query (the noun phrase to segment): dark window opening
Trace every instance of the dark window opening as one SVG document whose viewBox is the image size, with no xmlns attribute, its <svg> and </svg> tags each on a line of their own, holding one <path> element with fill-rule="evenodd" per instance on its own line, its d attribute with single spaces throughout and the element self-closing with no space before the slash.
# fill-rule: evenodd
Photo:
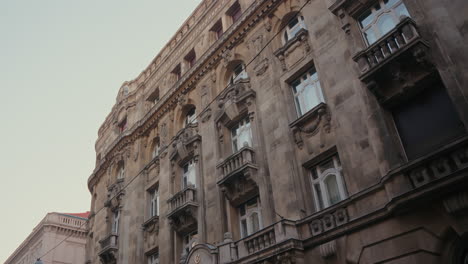
<svg viewBox="0 0 468 264">
<path fill-rule="evenodd" d="M 442 83 L 438 81 L 410 100 L 401 104 L 397 107 L 393 109 L 392 114 L 408 159 L 411 160 L 426 154 L 459 137 L 467 133 L 462 122 L 461 122 L 449 97 Z"/>
<path fill-rule="evenodd" d="M 210 31 L 214 32 L 216 36 L 217 39 L 219 39 L 223 33 L 223 28 L 221 20 L 218 20 L 213 26 Z"/>
<path fill-rule="evenodd" d="M 233 23 L 236 23 L 234 22 L 238 21 L 242 14 L 241 8 L 239 3 L 237 2 L 235 2 L 229 9 L 226 13 L 226 14 L 232 18 Z"/>
<path fill-rule="evenodd" d="M 196 61 L 196 55 L 194 49 L 193 49 L 185 56 L 184 60 L 188 63 L 189 67 L 190 68 L 194 66 Z"/>
<path fill-rule="evenodd" d="M 181 77 L 181 68 L 180 64 L 178 64 L 171 73 L 174 74 L 175 78 L 176 76 L 176 80 L 179 80 Z"/>
<path fill-rule="evenodd" d="M 127 118 L 125 118 L 118 124 L 119 132 L 121 133 L 126 130 L 127 124 Z"/>
</svg>

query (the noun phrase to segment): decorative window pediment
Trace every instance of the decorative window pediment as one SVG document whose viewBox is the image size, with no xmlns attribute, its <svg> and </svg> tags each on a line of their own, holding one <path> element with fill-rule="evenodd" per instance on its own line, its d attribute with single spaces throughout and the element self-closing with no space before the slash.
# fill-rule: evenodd
<svg viewBox="0 0 468 264">
<path fill-rule="evenodd" d="M 173 140 L 172 147 L 170 154 L 170 160 L 175 161 L 181 166 L 187 161 L 192 158 L 198 156 L 198 145 L 201 140 L 201 136 L 199 135 L 198 128 L 198 123 L 191 123 L 177 133 Z"/>
<path fill-rule="evenodd" d="M 215 123 L 222 123 L 223 125 L 227 125 L 241 115 L 241 113 L 247 110 L 250 114 L 254 112 L 252 105 L 252 101 L 255 97 L 255 91 L 252 90 L 250 84 L 250 80 L 244 79 L 232 84 L 220 94 L 217 101 L 218 103 L 219 111 L 215 119 Z"/>
</svg>

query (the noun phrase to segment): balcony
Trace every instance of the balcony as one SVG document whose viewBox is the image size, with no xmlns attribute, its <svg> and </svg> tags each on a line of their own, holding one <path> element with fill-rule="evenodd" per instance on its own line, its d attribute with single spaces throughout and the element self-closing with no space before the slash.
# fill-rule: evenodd
<svg viewBox="0 0 468 264">
<path fill-rule="evenodd" d="M 233 154 L 217 165 L 219 176 L 218 184 L 227 197 L 234 205 L 239 204 L 245 201 L 258 193 L 258 187 L 253 176 L 256 172 L 258 168 L 255 161 L 255 152 L 251 147 L 245 146 L 237 152 Z"/>
<path fill-rule="evenodd" d="M 196 197 L 196 189 L 193 187 L 188 187 L 183 190 L 177 193 L 171 198 L 168 201 L 169 206 L 169 210 L 168 218 L 172 227 L 179 233 L 185 233 L 193 230 L 197 228 L 197 213 L 198 203 Z"/>
<path fill-rule="evenodd" d="M 380 101 L 385 101 L 393 97 L 400 96 L 405 93 L 435 70 L 428 58 L 429 44 L 422 38 L 415 21 L 408 17 L 406 17 L 389 32 L 376 42 L 354 56 L 353 59 L 358 65 L 360 71 L 359 76 L 360 80 L 366 83 L 368 87 L 377 97 Z"/>
<path fill-rule="evenodd" d="M 105 264 L 116 263 L 117 259 L 118 243 L 118 235 L 113 233 L 112 233 L 103 239 L 98 242 L 101 246 L 101 250 L 99 253 L 99 255 L 101 262 Z"/>
</svg>

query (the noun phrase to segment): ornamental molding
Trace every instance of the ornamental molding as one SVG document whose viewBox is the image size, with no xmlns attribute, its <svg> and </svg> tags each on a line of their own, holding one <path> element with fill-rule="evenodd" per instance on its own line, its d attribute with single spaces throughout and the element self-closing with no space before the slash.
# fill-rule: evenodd
<svg viewBox="0 0 468 264">
<path fill-rule="evenodd" d="M 177 105 L 179 94 L 187 92 L 195 88 L 199 81 L 206 75 L 210 73 L 219 63 L 226 51 L 231 49 L 244 39 L 245 35 L 264 19 L 266 15 L 276 9 L 282 1 L 278 0 L 260 0 L 255 2 L 247 8 L 242 17 L 230 27 L 226 31 L 217 42 L 210 47 L 200 58 L 197 63 L 176 82 L 173 86 L 149 112 L 131 128 L 126 131 L 115 140 L 102 154 L 103 157 L 112 156 L 113 152 L 122 148 L 127 145 L 131 144 L 159 122 L 166 113 L 173 110 Z M 88 180 L 88 189 L 92 191 L 92 186 L 96 183 L 101 175 L 100 171 L 108 166 L 107 158 L 103 158 L 101 163 L 97 166 Z M 154 80 L 157 78 L 152 78 L 145 81 L 145 87 L 153 87 L 160 80 Z M 164 69 L 159 69 L 154 72 L 159 72 L 160 75 L 165 73 Z M 171 62 L 164 62 L 166 69 L 171 66 Z M 171 57 L 178 60 L 178 55 L 173 52 Z M 206 29 L 208 25 L 207 23 L 199 27 Z M 178 48 L 179 53 L 183 51 L 183 48 Z M 189 39 L 184 43 L 191 43 Z"/>
</svg>

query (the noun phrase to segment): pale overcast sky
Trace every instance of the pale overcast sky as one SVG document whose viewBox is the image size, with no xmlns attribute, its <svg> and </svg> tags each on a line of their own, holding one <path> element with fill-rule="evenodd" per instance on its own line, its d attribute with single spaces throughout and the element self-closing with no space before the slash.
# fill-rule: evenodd
<svg viewBox="0 0 468 264">
<path fill-rule="evenodd" d="M 135 78 L 150 62 L 200 2 L 200 0 L 12 0 L 0 0 L 0 87 L 1 97 L 0 110 L 0 178 L 0 263 L 4 262 L 48 212 L 82 212 L 90 210 L 90 196 L 86 183 L 94 167 L 95 157 L 94 146 L 98 129 L 114 103 L 117 92 L 123 82 Z"/>
</svg>

